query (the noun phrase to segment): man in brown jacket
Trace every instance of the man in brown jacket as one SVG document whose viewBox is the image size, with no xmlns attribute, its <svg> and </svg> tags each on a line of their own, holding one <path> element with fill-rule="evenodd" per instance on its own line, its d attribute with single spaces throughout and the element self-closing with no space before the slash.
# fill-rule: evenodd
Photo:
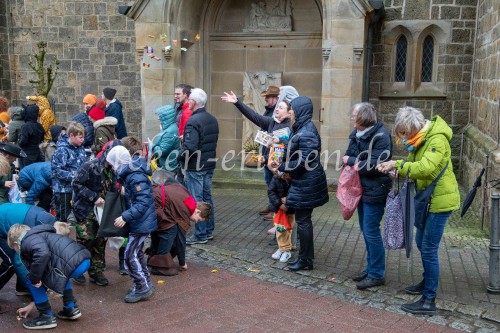
<svg viewBox="0 0 500 333">
<path fill-rule="evenodd" d="M 166 275 L 168 276 L 177 275 L 179 269 L 187 269 L 187 265 L 185 262 L 186 232 L 190 227 L 190 221 L 195 223 L 207 220 L 210 214 L 211 208 L 210 204 L 203 202 L 196 202 L 186 188 L 175 180 L 172 174 L 162 169 L 158 169 L 153 175 L 153 191 L 154 201 L 157 217 L 157 230 L 151 234 L 151 245 L 149 253 L 148 264 L 151 268 L 151 273 L 157 275 Z M 178 260 L 178 266 L 173 259 L 177 256 Z"/>
</svg>

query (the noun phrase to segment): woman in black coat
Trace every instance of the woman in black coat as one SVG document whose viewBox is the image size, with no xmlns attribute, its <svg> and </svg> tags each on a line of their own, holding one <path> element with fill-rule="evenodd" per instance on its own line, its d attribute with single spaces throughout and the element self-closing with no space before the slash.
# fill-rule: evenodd
<svg viewBox="0 0 500 333">
<path fill-rule="evenodd" d="M 343 159 L 343 164 L 351 166 L 357 165 L 363 191 L 362 197 L 357 207 L 360 227 L 365 241 L 366 249 L 366 269 L 352 276 L 358 289 L 364 289 L 385 284 L 385 254 L 380 229 L 380 225 L 385 209 L 386 198 L 392 183 L 391 179 L 388 175 L 376 170 L 376 165 L 380 163 L 391 159 L 392 153 L 392 142 L 390 134 L 384 127 L 382 122 L 378 120 L 376 110 L 371 103 L 358 103 L 353 107 L 352 118 L 355 129 L 349 136 L 350 142 Z"/>
<path fill-rule="evenodd" d="M 312 122 L 313 104 L 309 97 L 299 96 L 291 101 L 292 135 L 288 143 L 286 162 L 281 164 L 277 170 L 290 173 L 292 179 L 291 186 L 286 199 L 286 206 L 295 209 L 296 222 L 300 244 L 298 259 L 288 264 L 288 268 L 293 271 L 313 269 L 314 250 L 312 216 L 313 209 L 324 204 L 329 200 L 326 177 L 323 167 L 320 162 L 321 140 L 318 131 Z"/>
</svg>

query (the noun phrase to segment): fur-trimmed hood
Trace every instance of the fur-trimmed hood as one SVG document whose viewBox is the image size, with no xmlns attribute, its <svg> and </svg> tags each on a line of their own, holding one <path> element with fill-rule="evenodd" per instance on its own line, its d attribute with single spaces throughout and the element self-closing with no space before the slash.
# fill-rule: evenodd
<svg viewBox="0 0 500 333">
<path fill-rule="evenodd" d="M 105 125 L 115 126 L 118 122 L 116 118 L 114 117 L 109 116 L 99 120 L 95 121 L 93 125 L 95 129 L 101 126 L 107 126 Z"/>
</svg>

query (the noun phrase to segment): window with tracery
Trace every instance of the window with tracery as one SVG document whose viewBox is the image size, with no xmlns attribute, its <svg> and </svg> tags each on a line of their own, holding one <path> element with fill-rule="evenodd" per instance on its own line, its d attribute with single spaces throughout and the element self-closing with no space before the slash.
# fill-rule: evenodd
<svg viewBox="0 0 500 333">
<path fill-rule="evenodd" d="M 422 47 L 422 59 L 421 78 L 421 82 L 432 82 L 433 65 L 434 49 L 434 40 L 429 34 L 424 40 Z"/>
<path fill-rule="evenodd" d="M 406 38 L 403 34 L 398 40 L 396 45 L 395 78 L 395 82 L 404 82 L 406 78 L 406 64 L 408 44 Z"/>
</svg>

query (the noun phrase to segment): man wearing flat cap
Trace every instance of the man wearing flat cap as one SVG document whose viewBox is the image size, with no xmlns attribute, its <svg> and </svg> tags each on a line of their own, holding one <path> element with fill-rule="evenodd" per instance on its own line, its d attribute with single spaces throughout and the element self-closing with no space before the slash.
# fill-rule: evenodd
<svg viewBox="0 0 500 333">
<path fill-rule="evenodd" d="M 25 152 L 17 145 L 8 143 L 0 144 L 0 154 L 6 158 L 10 164 L 10 169 L 8 174 L 4 176 L 0 177 L 0 204 L 4 203 L 9 202 L 8 191 L 16 185 L 12 179 L 13 175 L 15 171 L 15 167 L 14 162 L 17 158 L 25 158 L 26 156 Z"/>
<path fill-rule="evenodd" d="M 117 99 L 115 97 L 117 91 L 115 89 L 108 87 L 104 88 L 102 93 L 102 97 L 106 102 L 105 117 L 115 117 L 118 121 L 115 126 L 115 130 L 116 136 L 119 140 L 127 136 L 127 132 L 123 114 L 122 109 L 123 108 L 121 102 Z"/>
</svg>

